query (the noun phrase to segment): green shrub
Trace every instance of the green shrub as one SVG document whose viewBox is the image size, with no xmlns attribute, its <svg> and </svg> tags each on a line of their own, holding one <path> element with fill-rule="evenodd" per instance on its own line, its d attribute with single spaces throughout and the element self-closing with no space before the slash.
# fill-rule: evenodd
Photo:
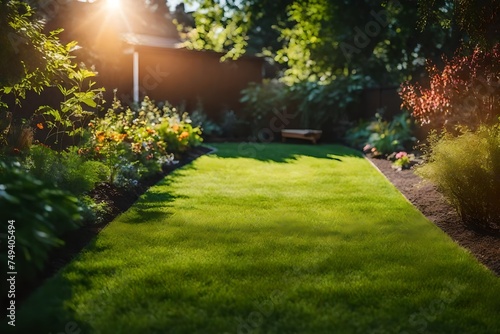
<svg viewBox="0 0 500 334">
<path fill-rule="evenodd" d="M 87 161 L 83 156 L 78 153 L 79 147 L 71 147 L 62 152 L 57 152 L 43 145 L 33 145 L 27 158 L 27 166 L 32 175 L 46 183 L 50 184 L 62 190 L 67 191 L 76 196 L 78 196 L 93 189 L 98 182 L 106 181 L 109 177 L 110 171 L 108 167 L 101 162 L 97 161 Z"/>
<path fill-rule="evenodd" d="M 439 137 L 435 134 L 431 136 L 427 156 L 428 162 L 417 170 L 420 175 L 436 184 L 438 188 L 442 191 L 456 209 L 462 220 L 467 225 L 476 227 L 486 230 L 500 230 L 500 124 L 492 126 L 482 126 L 475 132 L 465 130 L 460 136 L 455 137 L 447 133 Z"/>
<path fill-rule="evenodd" d="M 409 147 L 416 140 L 412 135 L 412 123 L 408 114 L 404 112 L 395 116 L 390 122 L 383 119 L 380 113 L 376 114 L 375 120 L 368 122 L 364 121 L 354 128 L 348 130 L 345 139 L 347 143 L 356 148 L 363 149 L 367 146 L 376 149 L 375 153 L 386 155 L 399 150 L 403 150 Z"/>
<path fill-rule="evenodd" d="M 244 111 L 243 119 L 247 121 L 254 133 L 269 125 L 269 118 L 276 113 L 280 113 L 287 108 L 289 97 L 289 88 L 284 84 L 276 80 L 264 80 L 262 84 L 250 83 L 249 86 L 241 91 L 242 96 L 240 102 L 244 104 L 243 113 Z"/>
<path fill-rule="evenodd" d="M 208 117 L 203 111 L 198 109 L 191 113 L 190 117 L 192 121 L 192 125 L 201 129 L 202 129 L 204 135 L 209 136 L 218 136 L 222 134 L 222 131 L 220 126 L 210 119 Z"/>
<path fill-rule="evenodd" d="M 348 76 L 338 76 L 333 80 L 321 80 L 313 81 L 309 80 L 296 83 L 290 87 L 290 97 L 293 103 L 297 105 L 297 110 L 300 121 L 302 127 L 320 129 L 326 126 L 330 128 L 335 125 L 348 119 L 348 111 L 350 107 L 358 103 L 363 87 L 370 84 L 370 79 L 360 75 L 352 75 Z"/>
<path fill-rule="evenodd" d="M 8 232 L 8 220 L 15 220 L 15 233 L 11 233 L 15 236 L 16 245 L 15 252 L 15 261 L 18 271 L 25 273 L 32 270 L 32 266 L 41 269 L 48 256 L 49 250 L 63 243 L 59 238 L 63 233 L 77 228 L 81 217 L 77 199 L 62 190 L 57 190 L 45 183 L 35 178 L 31 175 L 17 163 L 11 164 L 0 162 L 0 211 L 3 215 L 3 230 L 0 235 L 1 245 L 7 244 L 7 237 L 12 234 L 3 234 Z M 7 261 L 7 247 L 2 247 L 1 252 L 2 261 Z M 6 262 L 2 267 L 7 268 Z"/>
<path fill-rule="evenodd" d="M 105 222 L 105 218 L 111 213 L 111 209 L 104 200 L 99 202 L 87 195 L 79 197 L 79 202 L 82 209 L 81 213 L 82 217 L 83 224 L 99 224 Z"/>
</svg>

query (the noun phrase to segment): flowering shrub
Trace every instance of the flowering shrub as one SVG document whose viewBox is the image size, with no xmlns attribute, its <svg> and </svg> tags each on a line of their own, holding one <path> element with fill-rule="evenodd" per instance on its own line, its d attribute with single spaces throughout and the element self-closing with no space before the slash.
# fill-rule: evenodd
<svg viewBox="0 0 500 334">
<path fill-rule="evenodd" d="M 123 179 L 122 175 L 118 175 L 125 169 L 132 169 L 134 173 L 126 173 L 130 176 L 133 175 L 138 178 L 160 171 L 162 163 L 167 155 L 165 142 L 161 141 L 155 130 L 151 129 L 151 123 L 147 114 L 142 108 L 136 112 L 129 109 L 124 110 L 119 101 L 115 99 L 113 105 L 102 118 L 96 118 L 89 123 L 89 137 L 87 142 L 82 149 L 81 154 L 88 155 L 93 159 L 102 161 L 111 169 L 110 182 L 115 182 L 118 176 Z M 140 171 L 139 166 L 143 167 Z"/>
<path fill-rule="evenodd" d="M 414 155 L 408 153 L 403 151 L 399 151 L 394 157 L 395 159 L 393 163 L 393 167 L 399 170 L 403 169 L 407 169 L 411 167 L 412 163 L 412 160 L 415 158 Z"/>
<path fill-rule="evenodd" d="M 500 56 L 500 44 L 497 44 L 491 51 L 487 52 L 482 51 L 477 47 L 470 56 L 456 56 L 449 60 L 441 72 L 436 66 L 428 66 L 430 80 L 428 88 L 417 84 L 403 83 L 400 95 L 403 101 L 402 107 L 409 109 L 416 120 L 423 124 L 429 124 L 436 129 L 445 128 L 452 131 L 457 125 L 466 125 L 476 129 L 482 123 L 493 124 L 500 114 Z"/>
<path fill-rule="evenodd" d="M 187 113 L 180 115 L 177 112 L 175 108 L 170 109 L 169 107 L 165 107 L 167 112 L 167 116 L 157 128 L 157 130 L 162 139 L 168 144 L 168 151 L 176 155 L 185 151 L 190 148 L 199 145 L 202 141 L 200 127 L 193 127 Z"/>
<path fill-rule="evenodd" d="M 116 98 L 113 105 L 102 118 L 97 117 L 89 123 L 88 138 L 86 143 L 80 152 L 97 160 L 103 161 L 111 170 L 110 182 L 123 187 L 135 186 L 139 180 L 147 176 L 161 171 L 163 166 L 172 162 L 175 154 L 181 153 L 192 147 L 201 143 L 201 129 L 192 127 L 187 114 L 179 115 L 176 109 L 167 104 L 160 110 L 147 96 L 138 110 L 124 109 Z"/>
</svg>

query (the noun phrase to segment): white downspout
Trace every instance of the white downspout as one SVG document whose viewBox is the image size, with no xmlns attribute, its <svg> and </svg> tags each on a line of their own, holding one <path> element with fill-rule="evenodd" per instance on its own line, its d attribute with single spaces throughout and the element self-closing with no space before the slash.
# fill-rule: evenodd
<svg viewBox="0 0 500 334">
<path fill-rule="evenodd" d="M 134 103 L 139 103 L 139 54 L 137 50 L 134 50 L 133 55 L 133 99 Z"/>
</svg>

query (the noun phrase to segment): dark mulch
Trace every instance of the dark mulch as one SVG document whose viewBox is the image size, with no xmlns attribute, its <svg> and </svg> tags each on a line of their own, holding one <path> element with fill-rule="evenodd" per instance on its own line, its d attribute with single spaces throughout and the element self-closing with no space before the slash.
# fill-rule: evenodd
<svg viewBox="0 0 500 334">
<path fill-rule="evenodd" d="M 384 159 L 378 159 L 368 158 L 399 190 L 404 196 L 428 218 L 446 233 L 457 243 L 468 250 L 482 263 L 498 275 L 500 275 L 500 236 L 496 235 L 490 235 L 475 231 L 463 225 L 455 210 L 450 206 L 442 194 L 438 191 L 434 185 L 416 175 L 412 169 L 408 170 L 397 171 L 391 167 L 392 162 Z"/>
<path fill-rule="evenodd" d="M 91 242 L 93 238 L 117 216 L 130 208 L 141 195 L 171 172 L 191 162 L 197 158 L 211 151 L 209 148 L 201 146 L 195 148 L 184 154 L 177 164 L 170 165 L 164 168 L 162 172 L 144 180 L 134 190 L 126 191 L 108 183 L 99 184 L 89 195 L 97 202 L 105 202 L 109 210 L 102 223 L 85 225 L 80 228 L 65 235 L 60 238 L 65 242 L 64 246 L 56 249 L 50 254 L 48 263 L 45 268 L 32 283 L 28 284 L 24 283 L 18 294 L 16 292 L 16 298 L 19 303 L 23 301 L 38 287 L 47 279 L 51 277 L 74 258 L 87 245 Z"/>
</svg>

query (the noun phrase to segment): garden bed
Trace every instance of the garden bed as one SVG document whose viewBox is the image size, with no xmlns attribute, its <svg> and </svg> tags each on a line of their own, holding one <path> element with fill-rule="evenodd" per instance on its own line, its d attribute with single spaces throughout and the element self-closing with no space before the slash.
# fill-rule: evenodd
<svg viewBox="0 0 500 334">
<path fill-rule="evenodd" d="M 400 191 L 403 195 L 427 217 L 452 238 L 454 241 L 470 251 L 478 260 L 498 275 L 500 275 L 500 236 L 495 236 L 482 234 L 464 226 L 456 212 L 447 202 L 443 195 L 429 182 L 424 180 L 415 174 L 413 170 L 406 170 L 398 171 L 392 168 L 390 160 L 380 159 L 368 158 Z"/>
</svg>

